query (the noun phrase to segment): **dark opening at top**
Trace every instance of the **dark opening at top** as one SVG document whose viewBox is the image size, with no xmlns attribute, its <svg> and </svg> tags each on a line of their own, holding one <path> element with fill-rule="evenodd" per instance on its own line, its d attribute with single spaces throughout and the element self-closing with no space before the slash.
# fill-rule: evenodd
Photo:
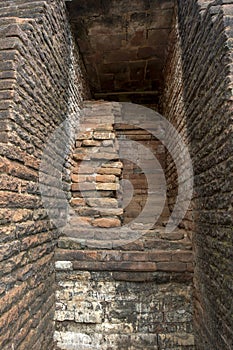
<svg viewBox="0 0 233 350">
<path fill-rule="evenodd" d="M 133 0 L 129 1 L 121 0 L 72 0 L 67 2 L 70 18 L 74 33 L 84 61 L 93 95 L 96 99 L 102 98 L 106 100 L 125 101 L 146 104 L 157 104 L 163 85 L 163 71 L 169 44 L 169 37 L 172 27 L 174 8 L 174 0 Z"/>
</svg>

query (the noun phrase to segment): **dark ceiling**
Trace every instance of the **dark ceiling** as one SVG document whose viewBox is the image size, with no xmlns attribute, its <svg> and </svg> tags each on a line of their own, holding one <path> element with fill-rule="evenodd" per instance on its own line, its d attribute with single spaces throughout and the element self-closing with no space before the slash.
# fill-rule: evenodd
<svg viewBox="0 0 233 350">
<path fill-rule="evenodd" d="M 67 2 L 71 22 L 78 45 L 82 54 L 88 77 L 94 97 L 120 101 L 127 101 L 156 104 L 162 88 L 163 80 L 163 68 L 168 48 L 169 36 L 172 26 L 174 10 L 174 0 L 72 0 Z"/>
</svg>

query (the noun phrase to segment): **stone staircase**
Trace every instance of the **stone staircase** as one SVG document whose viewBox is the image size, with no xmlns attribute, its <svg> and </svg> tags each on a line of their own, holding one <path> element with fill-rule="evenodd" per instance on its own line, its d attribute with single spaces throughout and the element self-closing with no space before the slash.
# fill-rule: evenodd
<svg viewBox="0 0 233 350">
<path fill-rule="evenodd" d="M 72 208 L 68 227 L 64 236 L 60 237 L 55 255 L 57 284 L 56 303 L 56 327 L 55 338 L 57 342 L 57 349 L 99 349 L 103 350 L 118 349 L 194 350 L 194 340 L 192 332 L 192 294 L 193 260 L 192 248 L 188 232 L 179 228 L 170 233 L 165 232 L 169 212 L 165 202 L 164 208 L 156 223 L 148 228 L 148 217 L 143 221 L 135 222 L 145 204 L 147 193 L 147 183 L 136 165 L 121 159 L 119 153 L 118 137 L 128 137 L 148 147 L 152 145 L 153 151 L 159 158 L 163 168 L 165 153 L 163 146 L 146 132 L 119 122 L 119 104 L 102 102 L 86 102 L 73 153 L 71 157 L 71 204 Z M 132 180 L 134 190 L 130 200 L 124 202 L 125 184 L 122 179 Z M 160 172 L 155 194 L 160 198 Z M 157 202 L 149 210 L 148 216 L 153 215 Z M 157 169 L 150 167 L 151 174 Z"/>
</svg>

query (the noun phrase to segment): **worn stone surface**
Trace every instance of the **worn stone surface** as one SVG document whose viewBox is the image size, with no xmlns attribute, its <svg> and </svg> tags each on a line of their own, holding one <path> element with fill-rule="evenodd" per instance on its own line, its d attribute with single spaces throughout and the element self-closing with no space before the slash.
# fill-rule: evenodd
<svg viewBox="0 0 233 350">
<path fill-rule="evenodd" d="M 57 273 L 58 283 L 56 310 L 56 327 L 55 338 L 58 342 L 59 348 L 64 349 L 90 348 L 101 349 L 165 349 L 169 348 L 192 349 L 194 342 L 192 323 L 191 287 L 185 284 L 169 283 L 158 284 L 151 281 L 144 280 L 143 284 L 137 280 L 127 281 L 131 278 L 121 280 L 111 272 L 100 272 L 74 271 L 69 273 Z"/>
</svg>

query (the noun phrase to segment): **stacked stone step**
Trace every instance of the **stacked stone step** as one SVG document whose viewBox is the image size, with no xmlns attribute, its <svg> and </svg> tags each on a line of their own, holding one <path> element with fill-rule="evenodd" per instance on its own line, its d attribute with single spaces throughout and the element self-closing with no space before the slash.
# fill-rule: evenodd
<svg viewBox="0 0 233 350">
<path fill-rule="evenodd" d="M 93 247 L 93 240 L 88 238 L 80 240 L 64 237 L 60 238 L 56 255 L 57 266 L 58 271 L 66 270 L 71 271 L 79 270 L 96 271 L 118 271 L 117 276 L 125 276 L 125 280 L 135 278 L 147 279 L 152 277 L 161 280 L 170 280 L 171 276 L 173 281 L 183 282 L 192 280 L 193 266 L 193 258 L 192 245 L 190 241 L 186 230 L 181 229 L 177 229 L 168 234 L 161 225 L 156 228 L 144 233 L 138 240 L 127 243 L 123 240 L 118 240 L 115 246 L 114 241 L 108 240 L 100 242 Z"/>
<path fill-rule="evenodd" d="M 135 126 L 122 123 L 117 123 L 115 126 L 117 138 L 124 138 L 128 140 L 136 141 L 136 143 L 132 143 L 132 152 L 139 154 L 141 150 L 136 148 L 141 145 L 147 148 L 151 151 L 150 158 L 147 159 L 147 172 L 154 175 L 157 171 L 156 178 L 157 183 L 156 187 L 158 191 L 154 197 L 153 206 L 147 211 L 146 215 L 151 216 L 156 206 L 159 206 L 161 202 L 161 197 L 159 193 L 161 182 L 161 174 L 159 173 L 159 169 L 154 168 L 151 164 L 155 156 L 165 173 L 165 163 L 166 151 L 164 145 L 153 135 L 148 131 Z M 134 162 L 123 160 L 123 167 L 122 178 L 129 181 L 133 188 L 133 195 L 130 202 L 124 209 L 123 224 L 129 223 L 138 216 L 143 209 L 147 200 L 148 192 L 148 185 L 146 176 L 141 168 Z M 166 203 L 157 224 L 161 224 L 167 222 L 169 215 L 169 210 L 166 201 Z M 127 190 L 127 183 L 123 182 L 122 189 L 125 194 Z"/>
<path fill-rule="evenodd" d="M 167 221 L 169 213 L 166 204 L 158 223 L 148 229 L 140 220 L 136 224 L 141 227 L 133 229 L 133 223 L 143 209 L 149 192 L 145 173 L 137 161 L 141 146 L 149 148 L 160 163 L 154 166 L 149 157 L 144 157 L 144 161 L 148 163 L 147 171 L 155 175 L 154 200 L 146 215 L 152 215 L 160 198 L 161 175 L 165 160 L 165 149 L 161 143 L 138 125 L 134 127 L 121 118 L 121 108 L 118 103 L 94 102 L 85 102 L 84 110 L 72 157 L 71 188 L 71 204 L 75 214 L 70 218 L 73 234 L 60 237 L 55 257 L 56 276 L 58 285 L 56 296 L 56 338 L 61 348 L 96 349 L 106 350 L 113 349 L 193 349 L 194 340 L 192 332 L 192 304 L 191 299 L 193 271 L 193 259 L 192 248 L 187 232 L 179 228 L 168 234 L 164 225 L 157 225 Z M 128 203 L 125 199 L 127 179 L 131 183 L 133 191 Z M 128 237 L 132 232 L 139 232 L 135 239 Z M 124 139 L 133 141 L 132 145 L 122 142 Z M 133 156 L 129 162 L 124 155 Z M 152 122 L 154 127 L 160 127 L 159 123 Z"/>
<path fill-rule="evenodd" d="M 71 179 L 72 183 L 71 188 L 72 195 L 71 204 L 75 213 L 70 221 L 71 225 L 75 227 L 85 226 L 90 229 L 95 227 L 104 228 L 111 228 L 121 226 L 123 210 L 120 206 L 120 201 L 117 195 L 119 188 L 119 182 L 121 178 L 123 164 L 119 159 L 119 150 L 115 132 L 113 127 L 114 121 L 114 117 L 111 110 L 111 106 L 108 105 L 101 109 L 101 103 L 93 103 L 89 105 L 87 103 L 84 108 L 84 113 L 78 133 L 76 137 L 75 148 L 72 157 L 72 168 Z"/>
</svg>

